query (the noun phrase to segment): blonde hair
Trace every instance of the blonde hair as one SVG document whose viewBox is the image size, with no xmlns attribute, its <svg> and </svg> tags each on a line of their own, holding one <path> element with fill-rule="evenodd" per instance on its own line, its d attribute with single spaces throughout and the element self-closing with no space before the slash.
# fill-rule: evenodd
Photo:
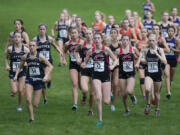
<svg viewBox="0 0 180 135">
<path fill-rule="evenodd" d="M 98 10 L 97 11 L 96 9 L 95 14 L 99 14 L 101 16 L 101 20 L 104 21 L 105 21 L 105 14 L 102 12 Z"/>
</svg>

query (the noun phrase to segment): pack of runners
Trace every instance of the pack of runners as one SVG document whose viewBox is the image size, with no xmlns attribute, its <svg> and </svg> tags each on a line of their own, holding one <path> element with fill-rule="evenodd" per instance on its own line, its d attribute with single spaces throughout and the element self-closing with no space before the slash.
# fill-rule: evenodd
<svg viewBox="0 0 180 135">
<path fill-rule="evenodd" d="M 6 68 L 9 72 L 11 96 L 19 95 L 17 111 L 22 111 L 22 104 L 23 98 L 26 92 L 27 105 L 30 117 L 29 123 L 34 121 L 33 106 L 38 107 L 42 93 L 44 101 L 44 105 L 48 103 L 46 93 L 46 87 L 51 88 L 51 73 L 53 69 L 53 63 L 51 49 L 51 45 L 56 49 L 59 54 L 59 60 L 58 67 L 69 65 L 69 74 L 72 85 L 72 91 L 73 103 L 72 110 L 76 111 L 78 108 L 78 88 L 80 88 L 82 94 L 82 98 L 80 102 L 82 106 L 86 105 L 86 101 L 88 97 L 89 90 L 89 106 L 88 115 L 93 116 L 93 104 L 95 101 L 98 118 L 97 126 L 103 125 L 102 116 L 102 99 L 105 104 L 111 104 L 110 109 L 116 111 L 115 103 L 117 98 L 120 94 L 125 109 L 124 116 L 130 115 L 130 109 L 128 105 L 128 96 L 135 106 L 137 103 L 137 99 L 134 93 L 135 83 L 135 75 L 139 73 L 140 88 L 142 95 L 142 100 L 146 100 L 144 114 L 150 114 L 151 103 L 155 105 L 155 116 L 160 116 L 160 111 L 159 107 L 160 99 L 160 91 L 162 87 L 162 81 L 163 75 L 166 84 L 167 94 L 166 98 L 171 99 L 171 87 L 177 66 L 178 56 L 180 52 L 180 20 L 177 8 L 172 8 L 171 13 L 164 11 L 161 16 L 161 22 L 156 22 L 153 17 L 155 10 L 154 4 L 149 0 L 143 4 L 144 18 L 142 21 L 136 11 L 132 12 L 129 8 L 125 12 L 125 17 L 118 23 L 113 15 L 108 15 L 106 24 L 105 15 L 100 11 L 95 11 L 92 26 L 88 26 L 81 16 L 74 14 L 70 15 L 67 9 L 63 9 L 59 16 L 59 18 L 54 24 L 51 30 L 51 36 L 47 35 L 47 28 L 46 24 L 41 23 L 38 27 L 39 34 L 30 40 L 23 26 L 23 22 L 20 18 L 14 21 L 14 25 L 15 31 L 10 33 L 9 39 L 6 45 L 5 53 L 6 55 L 5 62 Z M 67 54 L 69 57 L 69 62 L 66 61 Z M 34 92 L 34 97 L 32 103 L 32 96 Z"/>
</svg>

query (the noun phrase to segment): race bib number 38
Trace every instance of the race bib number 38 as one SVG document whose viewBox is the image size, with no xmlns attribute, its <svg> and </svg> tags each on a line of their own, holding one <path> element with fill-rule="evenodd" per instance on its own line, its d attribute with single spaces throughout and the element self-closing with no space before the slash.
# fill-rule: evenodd
<svg viewBox="0 0 180 135">
<path fill-rule="evenodd" d="M 123 62 L 123 71 L 128 72 L 132 72 L 133 70 L 133 62 L 131 61 L 127 61 Z"/>
<path fill-rule="evenodd" d="M 156 62 L 148 62 L 148 71 L 149 73 L 153 73 L 158 72 L 158 63 Z"/>
<path fill-rule="evenodd" d="M 30 76 L 35 76 L 40 75 L 40 71 L 39 67 L 29 67 L 29 72 Z"/>
<path fill-rule="evenodd" d="M 48 61 L 49 59 L 49 51 L 42 51 L 40 52 Z"/>
<path fill-rule="evenodd" d="M 104 61 L 95 61 L 94 64 L 94 71 L 100 72 L 104 72 Z"/>
</svg>

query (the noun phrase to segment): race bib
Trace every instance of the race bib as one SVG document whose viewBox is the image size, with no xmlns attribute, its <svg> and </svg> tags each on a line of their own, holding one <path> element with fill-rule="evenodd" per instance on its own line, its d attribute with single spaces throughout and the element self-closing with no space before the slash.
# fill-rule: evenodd
<svg viewBox="0 0 180 135">
<path fill-rule="evenodd" d="M 104 72 L 104 61 L 95 61 L 94 64 L 94 71 L 100 72 Z"/>
<path fill-rule="evenodd" d="M 76 58 L 75 57 L 74 52 L 71 52 L 70 54 L 70 58 L 72 62 L 76 62 Z M 80 58 L 79 54 L 78 53 L 78 58 Z"/>
<path fill-rule="evenodd" d="M 86 66 L 86 68 L 92 68 L 93 66 L 93 59 L 90 57 L 88 62 Z"/>
<path fill-rule="evenodd" d="M 144 54 L 145 56 L 144 52 L 141 51 L 140 53 L 141 57 L 141 61 L 145 61 L 145 57 Z"/>
<path fill-rule="evenodd" d="M 123 71 L 128 72 L 132 72 L 133 70 L 133 61 L 126 61 L 124 62 L 123 63 Z"/>
<path fill-rule="evenodd" d="M 29 75 L 32 76 L 36 76 L 40 75 L 40 71 L 39 67 L 29 67 Z"/>
<path fill-rule="evenodd" d="M 171 49 L 169 53 L 165 53 L 165 55 L 172 55 L 173 56 L 174 54 L 175 56 L 174 51 L 173 52 Z"/>
<path fill-rule="evenodd" d="M 110 36 L 111 29 L 109 27 L 106 31 L 106 35 L 109 36 Z"/>
<path fill-rule="evenodd" d="M 166 38 L 168 37 L 168 33 L 164 31 L 163 30 L 162 35 L 165 39 Z"/>
<path fill-rule="evenodd" d="M 153 73 L 158 72 L 158 63 L 156 62 L 148 62 L 148 71 L 149 73 Z"/>
<path fill-rule="evenodd" d="M 13 72 L 16 72 L 20 65 L 20 62 L 13 62 L 12 66 L 13 68 Z"/>
<path fill-rule="evenodd" d="M 148 12 L 148 10 L 144 10 L 144 15 L 146 16 Z"/>
<path fill-rule="evenodd" d="M 67 37 L 67 30 L 60 30 L 59 33 L 60 37 Z"/>
<path fill-rule="evenodd" d="M 49 59 L 49 51 L 41 51 L 40 54 L 42 54 L 48 61 Z"/>
</svg>

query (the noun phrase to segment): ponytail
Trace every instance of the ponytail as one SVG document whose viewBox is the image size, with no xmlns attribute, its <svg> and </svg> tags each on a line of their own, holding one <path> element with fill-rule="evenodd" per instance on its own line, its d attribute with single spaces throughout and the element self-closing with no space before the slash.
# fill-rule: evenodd
<svg viewBox="0 0 180 135">
<path fill-rule="evenodd" d="M 104 23 L 105 21 L 105 14 L 101 12 L 100 11 L 101 19 Z"/>
<path fill-rule="evenodd" d="M 25 32 L 25 29 L 23 25 L 24 25 L 23 21 L 20 19 L 16 19 L 15 21 L 14 19 L 14 23 L 15 25 L 16 21 L 21 22 L 19 23 L 23 26 L 21 28 L 22 32 Z"/>
</svg>

